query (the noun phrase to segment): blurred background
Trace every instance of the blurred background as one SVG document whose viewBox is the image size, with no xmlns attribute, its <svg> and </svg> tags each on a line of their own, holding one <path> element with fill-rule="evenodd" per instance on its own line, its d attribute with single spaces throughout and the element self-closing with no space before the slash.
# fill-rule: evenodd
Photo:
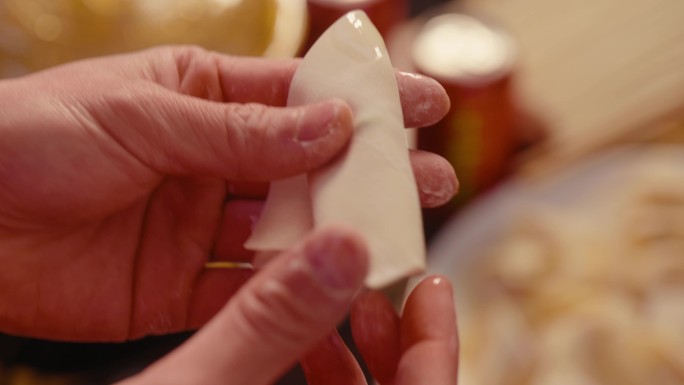
<svg viewBox="0 0 684 385">
<path fill-rule="evenodd" d="M 443 84 L 453 103 L 446 118 L 429 129 L 410 131 L 412 145 L 444 155 L 456 168 L 461 184 L 460 194 L 446 207 L 424 211 L 425 231 L 430 243 L 429 270 L 450 276 L 455 282 L 462 345 L 461 384 L 684 384 L 684 85 L 684 3 L 680 0 L 605 0 L 589 2 L 547 0 L 0 0 L 0 78 L 14 77 L 82 58 L 135 50 L 162 44 L 194 44 L 230 54 L 271 57 L 300 57 L 325 28 L 349 9 L 364 8 L 384 36 L 395 67 L 433 76 Z M 186 334 L 115 344 L 67 344 L 0 335 L 0 385 L 108 383 L 134 373 L 187 338 Z M 295 383 L 299 378 L 295 370 L 283 383 Z"/>
</svg>

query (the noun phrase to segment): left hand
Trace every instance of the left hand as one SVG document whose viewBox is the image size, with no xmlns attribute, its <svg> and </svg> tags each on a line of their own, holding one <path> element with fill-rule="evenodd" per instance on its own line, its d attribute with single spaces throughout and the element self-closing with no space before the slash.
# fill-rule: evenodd
<svg viewBox="0 0 684 385">
<path fill-rule="evenodd" d="M 248 233 L 251 218 L 259 213 L 265 182 L 314 169 L 337 154 L 351 134 L 350 111 L 342 101 L 329 101 L 297 108 L 284 107 L 290 82 L 299 61 L 231 57 L 188 47 L 166 47 L 130 54 L 76 62 L 21 78 L 0 81 L 0 285 L 0 331 L 33 337 L 72 340 L 120 340 L 201 327 L 252 274 L 251 270 L 211 271 L 203 268 L 208 260 L 249 258 L 241 246 Z M 424 126 L 441 119 L 450 105 L 443 89 L 431 79 L 397 73 L 406 126 Z M 436 206 L 450 199 L 456 188 L 456 178 L 447 162 L 432 154 L 413 152 L 412 161 L 423 205 Z M 311 132 L 301 136 L 305 120 L 310 128 L 328 129 L 326 134 L 312 141 Z"/>
</svg>

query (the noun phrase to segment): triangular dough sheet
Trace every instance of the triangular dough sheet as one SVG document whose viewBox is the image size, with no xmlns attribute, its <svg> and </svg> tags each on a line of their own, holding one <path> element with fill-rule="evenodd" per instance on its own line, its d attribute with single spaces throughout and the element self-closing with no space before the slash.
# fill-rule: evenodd
<svg viewBox="0 0 684 385">
<path fill-rule="evenodd" d="M 425 262 L 425 247 L 418 194 L 409 159 L 398 88 L 394 72 L 381 36 L 363 11 L 353 11 L 341 18 L 324 33 L 306 55 L 293 78 L 288 99 L 289 107 L 340 97 L 351 106 L 354 116 L 355 133 L 346 151 L 330 164 L 308 175 L 302 175 L 272 183 L 268 198 L 260 219 L 245 247 L 259 251 L 285 250 L 315 227 L 335 223 L 344 224 L 356 229 L 367 238 L 371 255 L 370 272 L 365 285 L 372 288 L 380 288 L 409 275 L 422 272 Z"/>
</svg>

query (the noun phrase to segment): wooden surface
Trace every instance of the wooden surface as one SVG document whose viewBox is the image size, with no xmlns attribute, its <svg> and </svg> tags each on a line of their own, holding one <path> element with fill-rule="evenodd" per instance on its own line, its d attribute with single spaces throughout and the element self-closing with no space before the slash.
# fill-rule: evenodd
<svg viewBox="0 0 684 385">
<path fill-rule="evenodd" d="M 547 147 L 532 157 L 536 160 L 541 155 L 547 168 L 565 163 L 603 145 L 634 135 L 648 136 L 650 130 L 657 130 L 661 121 L 681 116 L 684 109 L 684 0 L 597 0 L 593 1 L 543 0 L 467 0 L 461 3 L 468 9 L 490 16 L 510 31 L 520 42 L 520 64 L 517 82 L 517 91 L 524 104 L 539 112 L 551 124 L 551 139 Z"/>
</svg>

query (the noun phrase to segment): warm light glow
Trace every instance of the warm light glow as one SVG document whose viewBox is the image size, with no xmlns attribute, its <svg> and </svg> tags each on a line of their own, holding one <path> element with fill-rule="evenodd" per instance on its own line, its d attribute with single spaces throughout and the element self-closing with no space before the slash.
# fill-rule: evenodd
<svg viewBox="0 0 684 385">
<path fill-rule="evenodd" d="M 512 56 L 512 42 L 505 36 L 498 33 L 472 17 L 456 14 L 450 14 L 437 17 L 428 22 L 414 45 L 413 56 L 417 64 L 423 69 L 434 75 L 450 78 L 456 78 L 479 77 L 491 75 L 510 65 Z"/>
<path fill-rule="evenodd" d="M 228 8 L 234 7 L 239 5 L 244 1 L 242 0 L 211 0 L 210 2 L 218 12 L 220 12 Z"/>
<path fill-rule="evenodd" d="M 53 15 L 49 14 L 45 14 L 40 16 L 35 20 L 34 27 L 34 31 L 37 37 L 45 41 L 53 41 L 57 39 L 61 34 L 63 30 L 63 25 L 61 20 L 57 17 Z"/>
<path fill-rule="evenodd" d="M 133 3 L 144 17 L 150 20 L 155 20 L 160 21 L 174 18 L 177 13 L 178 13 L 179 5 L 177 1 L 161 0 L 144 0 L 142 1 L 136 1 Z"/>
<path fill-rule="evenodd" d="M 194 20 L 202 17 L 204 13 L 209 14 L 218 14 L 231 8 L 239 6 L 243 4 L 244 0 L 207 0 L 203 1 L 191 0 L 138 0 L 134 2 L 141 13 L 152 20 L 160 21 L 177 18 L 180 14 L 187 19 Z"/>
<path fill-rule="evenodd" d="M 315 3 L 324 4 L 331 4 L 335 5 L 335 4 L 339 5 L 344 4 L 355 5 L 372 2 L 374 0 L 309 0 Z"/>
</svg>

